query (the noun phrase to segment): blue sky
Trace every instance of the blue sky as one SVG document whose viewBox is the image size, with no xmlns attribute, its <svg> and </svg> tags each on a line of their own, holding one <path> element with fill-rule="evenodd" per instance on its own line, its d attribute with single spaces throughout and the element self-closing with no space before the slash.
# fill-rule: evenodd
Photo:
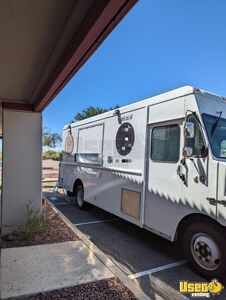
<svg viewBox="0 0 226 300">
<path fill-rule="evenodd" d="M 184 85 L 192 85 L 226 96 L 226 0 L 140 0 L 136 5 L 126 16 L 110 35 L 43 113 L 43 124 L 52 130 L 61 133 L 63 126 L 69 122 L 75 114 L 88 106 L 110 107 L 117 104 L 121 106 L 141 100 Z"/>
</svg>

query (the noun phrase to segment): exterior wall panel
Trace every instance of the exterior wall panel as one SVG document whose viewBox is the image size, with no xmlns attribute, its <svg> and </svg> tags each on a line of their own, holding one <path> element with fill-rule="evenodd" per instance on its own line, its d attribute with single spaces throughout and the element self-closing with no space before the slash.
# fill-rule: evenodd
<svg viewBox="0 0 226 300">
<path fill-rule="evenodd" d="M 41 181 L 42 175 L 41 170 L 42 162 L 41 158 L 42 146 L 42 122 L 40 113 L 25 112 L 9 110 L 3 110 L 3 179 L 2 202 L 2 234 L 4 235 L 10 233 L 15 230 L 19 230 L 23 229 L 26 222 L 27 211 L 26 210 L 26 206 L 30 200 L 32 207 L 39 212 L 41 208 Z"/>
</svg>

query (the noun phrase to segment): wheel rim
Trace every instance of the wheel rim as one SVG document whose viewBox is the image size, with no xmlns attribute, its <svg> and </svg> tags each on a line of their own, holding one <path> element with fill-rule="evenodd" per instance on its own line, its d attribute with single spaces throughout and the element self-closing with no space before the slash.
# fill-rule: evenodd
<svg viewBox="0 0 226 300">
<path fill-rule="evenodd" d="M 81 188 L 79 188 L 77 192 L 77 202 L 80 207 L 83 205 L 83 192 Z"/>
<path fill-rule="evenodd" d="M 197 233 L 192 237 L 191 242 L 191 252 L 194 259 L 200 266 L 206 270 L 214 270 L 219 267 L 221 255 L 219 248 L 217 244 L 208 234 L 202 233 Z"/>
</svg>

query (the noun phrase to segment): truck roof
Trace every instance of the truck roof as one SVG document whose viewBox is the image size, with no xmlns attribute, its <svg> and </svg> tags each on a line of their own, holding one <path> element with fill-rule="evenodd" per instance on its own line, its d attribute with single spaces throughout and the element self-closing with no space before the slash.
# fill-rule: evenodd
<svg viewBox="0 0 226 300">
<path fill-rule="evenodd" d="M 211 98 L 214 98 L 218 100 L 222 100 L 225 101 L 223 97 L 219 95 L 212 93 L 206 91 L 201 89 L 190 86 L 185 86 L 178 88 L 149 98 L 142 100 L 136 102 L 122 107 L 118 107 L 121 113 L 133 110 L 150 105 L 150 101 L 153 105 L 153 103 L 158 103 L 172 99 L 178 98 L 184 96 L 191 94 L 199 94 L 207 96 Z M 96 121 L 112 116 L 115 111 L 116 110 L 111 110 L 109 111 L 92 117 L 79 121 L 77 121 L 73 123 L 65 125 L 63 129 L 67 129 L 69 125 L 73 128 L 78 126 Z"/>
</svg>

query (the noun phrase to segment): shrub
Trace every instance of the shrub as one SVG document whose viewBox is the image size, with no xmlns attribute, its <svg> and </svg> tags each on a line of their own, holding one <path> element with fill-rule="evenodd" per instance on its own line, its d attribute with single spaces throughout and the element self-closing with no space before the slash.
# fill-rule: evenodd
<svg viewBox="0 0 226 300">
<path fill-rule="evenodd" d="M 42 157 L 44 160 L 47 159 L 60 160 L 60 152 L 58 152 L 53 150 L 49 150 L 45 152 L 44 152 L 42 156 Z"/>
<path fill-rule="evenodd" d="M 47 224 L 45 216 L 38 211 L 34 211 L 34 210 L 31 205 L 31 204 L 30 200 L 27 205 L 27 220 L 24 232 L 25 236 L 27 239 L 31 239 L 37 234 L 39 234 L 45 232 L 47 228 Z"/>
<path fill-rule="evenodd" d="M 51 155 L 51 159 L 54 160 L 59 161 L 61 157 L 60 153 L 58 152 L 55 153 Z"/>
</svg>

